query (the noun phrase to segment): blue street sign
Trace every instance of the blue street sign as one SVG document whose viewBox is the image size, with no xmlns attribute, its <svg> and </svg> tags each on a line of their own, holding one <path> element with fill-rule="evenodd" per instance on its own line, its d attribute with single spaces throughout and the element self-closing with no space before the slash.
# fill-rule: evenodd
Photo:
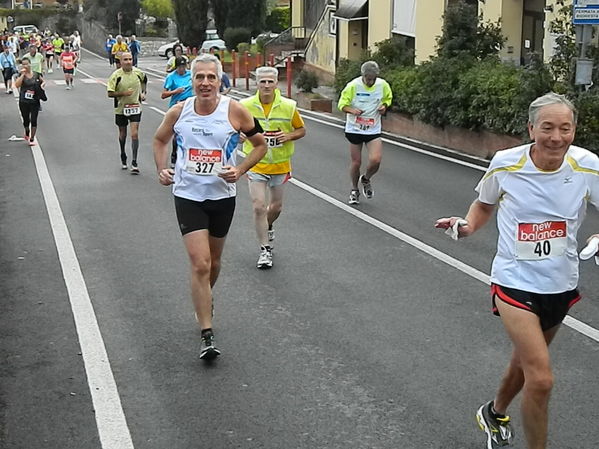
<svg viewBox="0 0 599 449">
<path fill-rule="evenodd" d="M 573 19 L 573 23 L 579 25 L 595 25 L 599 24 L 599 0 L 575 0 L 574 3 Z"/>
</svg>

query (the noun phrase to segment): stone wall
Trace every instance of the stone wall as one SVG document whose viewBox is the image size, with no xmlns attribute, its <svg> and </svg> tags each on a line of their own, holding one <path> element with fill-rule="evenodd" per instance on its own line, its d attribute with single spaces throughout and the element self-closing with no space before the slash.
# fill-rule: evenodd
<svg viewBox="0 0 599 449">
<path fill-rule="evenodd" d="M 442 128 L 429 125 L 402 114 L 390 112 L 383 121 L 383 130 L 392 133 L 430 144 L 459 151 L 482 158 L 489 159 L 499 150 L 509 148 L 522 144 L 523 140 L 516 137 L 497 134 L 486 131 L 477 132 L 466 129 L 449 126 Z"/>
</svg>

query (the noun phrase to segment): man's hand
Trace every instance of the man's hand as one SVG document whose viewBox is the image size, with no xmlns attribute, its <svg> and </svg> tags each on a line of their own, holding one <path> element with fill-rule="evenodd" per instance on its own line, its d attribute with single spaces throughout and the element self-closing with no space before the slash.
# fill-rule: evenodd
<svg viewBox="0 0 599 449">
<path fill-rule="evenodd" d="M 173 177 L 174 175 L 174 170 L 169 168 L 165 168 L 167 169 L 163 169 L 158 172 L 158 178 L 160 183 L 165 186 L 168 186 L 174 183 Z"/>
<path fill-rule="evenodd" d="M 243 174 L 237 167 L 229 166 L 223 166 L 221 172 L 217 175 L 229 183 L 234 183 L 238 181 Z"/>
<path fill-rule="evenodd" d="M 346 112 L 350 113 L 351 114 L 359 116 L 360 115 L 364 112 L 363 111 L 357 108 L 347 108 Z"/>
<path fill-rule="evenodd" d="M 387 107 L 386 105 L 382 105 L 378 107 L 377 111 L 382 115 L 384 115 L 387 111 Z"/>
<path fill-rule="evenodd" d="M 284 132 L 279 130 L 274 133 L 274 137 L 276 138 L 278 143 L 282 143 L 293 140 L 289 137 L 289 134 L 285 134 Z"/>
<path fill-rule="evenodd" d="M 247 141 L 247 136 L 242 132 L 241 131 L 239 135 L 240 137 L 239 142 L 242 143 L 244 143 L 246 139 Z"/>
<path fill-rule="evenodd" d="M 131 88 L 130 88 L 125 91 L 121 92 L 121 96 L 131 96 L 133 94 L 134 90 Z"/>
<path fill-rule="evenodd" d="M 446 229 L 446 233 L 452 237 L 455 241 L 459 238 L 466 237 L 472 234 L 472 231 L 468 224 L 466 220 L 460 217 L 451 217 L 447 218 L 441 218 L 436 221 L 434 227 L 441 229 Z"/>
</svg>

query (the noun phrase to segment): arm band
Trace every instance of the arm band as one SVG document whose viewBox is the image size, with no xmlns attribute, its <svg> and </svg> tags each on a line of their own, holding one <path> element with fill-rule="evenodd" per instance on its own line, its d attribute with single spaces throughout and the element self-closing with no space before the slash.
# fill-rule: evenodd
<svg viewBox="0 0 599 449">
<path fill-rule="evenodd" d="M 263 133 L 263 129 L 260 124 L 258 120 L 255 118 L 254 117 L 254 122 L 255 126 L 249 131 L 244 131 L 244 134 L 248 137 L 250 137 L 258 133 Z"/>
</svg>

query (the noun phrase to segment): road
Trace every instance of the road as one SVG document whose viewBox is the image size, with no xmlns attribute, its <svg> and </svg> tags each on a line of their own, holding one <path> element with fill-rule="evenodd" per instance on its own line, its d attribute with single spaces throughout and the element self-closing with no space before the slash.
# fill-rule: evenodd
<svg viewBox="0 0 599 449">
<path fill-rule="evenodd" d="M 474 422 L 475 408 L 492 397 L 511 350 L 499 319 L 491 315 L 487 279 L 497 234 L 492 224 L 468 240 L 455 242 L 431 226 L 437 217 L 464 213 L 475 196 L 473 189 L 483 172 L 475 166 L 439 158 L 386 141 L 382 171 L 374 178 L 375 198 L 354 208 L 346 207 L 348 153 L 342 130 L 331 118 L 306 118 L 307 136 L 298 143 L 294 163 L 294 183 L 288 186 L 284 211 L 276 227 L 275 267 L 263 272 L 254 268 L 258 253 L 246 183 L 239 182 L 238 208 L 225 250 L 221 276 L 215 290 L 215 333 L 223 356 L 211 365 L 198 360 L 199 335 L 189 298 L 188 264 L 177 226 L 171 193 L 157 182 L 151 154 L 151 139 L 167 106 L 160 98 L 161 80 L 152 74 L 140 129 L 140 177 L 121 171 L 113 114 L 104 84 L 111 71 L 106 62 L 86 52 L 73 91 L 66 91 L 57 72 L 48 76 L 48 98 L 39 120 L 39 148 L 7 140 L 22 133 L 15 99 L 7 94 L 0 98 L 0 287 L 0 449 L 188 449 L 192 448 L 347 449 L 483 449 L 484 437 Z M 593 334 L 599 326 L 597 266 L 582 264 L 581 290 L 585 299 L 574 308 L 570 317 L 591 327 L 590 336 L 565 325 L 552 347 L 556 384 L 551 402 L 550 449 L 596 449 L 598 343 Z M 593 209 L 580 233 L 581 238 L 599 227 L 599 215 Z M 518 449 L 524 446 L 517 401 L 512 407 Z M 160 68 L 164 61 L 153 58 L 140 61 L 140 67 Z M 54 190 L 58 202 L 48 210 L 46 203 Z M 45 163 L 49 177 L 40 179 Z M 93 310 L 84 308 L 88 297 Z M 116 388 L 111 397 L 111 378 Z"/>
</svg>

